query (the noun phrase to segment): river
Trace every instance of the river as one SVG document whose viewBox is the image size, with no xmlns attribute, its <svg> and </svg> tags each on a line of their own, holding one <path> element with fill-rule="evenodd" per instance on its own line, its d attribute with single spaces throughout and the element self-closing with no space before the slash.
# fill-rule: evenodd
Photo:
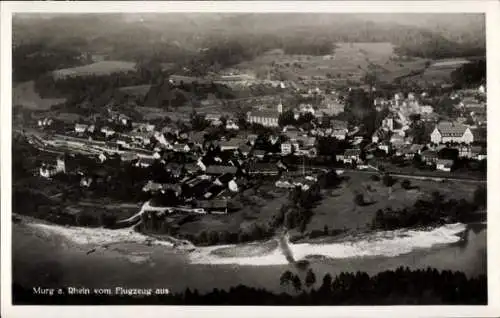
<svg viewBox="0 0 500 318">
<path fill-rule="evenodd" d="M 120 286 L 130 288 L 167 288 L 175 292 L 188 288 L 206 291 L 215 288 L 226 289 L 239 284 L 280 292 L 285 290 L 279 284 L 279 277 L 287 269 L 301 273 L 294 265 L 290 264 L 280 250 L 277 241 L 238 246 L 199 248 L 194 252 L 179 251 L 168 244 L 157 245 L 125 232 L 113 232 L 118 240 L 121 235 L 130 238 L 129 242 L 114 244 L 104 244 L 101 237 L 110 237 L 103 229 L 82 230 L 51 225 L 47 227 L 13 223 L 12 255 L 13 259 L 13 280 L 25 286 L 109 288 Z M 365 271 L 370 274 L 407 265 L 411 269 L 430 267 L 462 271 L 470 277 L 486 273 L 486 226 L 473 227 L 462 225 L 457 225 L 446 228 L 439 228 L 429 232 L 411 232 L 383 234 L 356 242 L 331 243 L 323 246 L 312 244 L 290 244 L 295 260 L 307 258 L 320 283 L 325 272 L 334 275 L 344 271 Z"/>
</svg>

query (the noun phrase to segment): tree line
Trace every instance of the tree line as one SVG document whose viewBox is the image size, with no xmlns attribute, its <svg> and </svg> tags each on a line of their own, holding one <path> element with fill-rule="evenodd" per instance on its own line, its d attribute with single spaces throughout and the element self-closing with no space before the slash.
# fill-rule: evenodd
<svg viewBox="0 0 500 318">
<path fill-rule="evenodd" d="M 394 210 L 390 207 L 384 210 L 380 209 L 377 211 L 371 225 L 372 228 L 378 230 L 392 230 L 404 228 L 426 227 L 450 223 L 459 222 L 466 223 L 474 220 L 482 216 L 475 213 L 478 209 L 486 207 L 487 198 L 486 189 L 483 185 L 475 190 L 472 202 L 462 199 L 458 200 L 454 199 L 445 200 L 443 195 L 438 192 L 433 192 L 429 200 L 421 199 L 416 201 L 413 207 Z"/>
<path fill-rule="evenodd" d="M 249 287 L 241 284 L 225 290 L 215 288 L 211 291 L 204 293 L 188 288 L 182 292 L 165 295 L 157 295 L 140 297 L 134 296 L 104 295 L 63 295 L 53 296 L 34 294 L 32 289 L 14 282 L 12 288 L 14 305 L 41 304 L 64 305 L 103 304 L 130 305 L 148 304 L 153 305 L 288 305 L 304 306 L 309 305 L 369 305 L 487 305 L 487 280 L 486 275 L 480 275 L 476 277 L 468 277 L 462 272 L 447 270 L 440 271 L 431 268 L 411 270 L 407 267 L 400 267 L 395 270 L 387 270 L 371 276 L 364 272 L 343 272 L 335 276 L 327 274 L 318 282 L 314 273 L 308 272 L 304 280 L 290 272 L 285 272 L 280 279 L 283 287 L 287 292 L 276 293 L 260 288 Z M 291 277 L 291 283 L 282 277 Z"/>
</svg>

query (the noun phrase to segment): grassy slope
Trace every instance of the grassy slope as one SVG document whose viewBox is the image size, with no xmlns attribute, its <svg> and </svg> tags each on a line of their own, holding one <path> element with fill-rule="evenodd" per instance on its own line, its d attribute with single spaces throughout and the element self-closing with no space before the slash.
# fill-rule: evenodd
<svg viewBox="0 0 500 318">
<path fill-rule="evenodd" d="M 469 184 L 451 181 L 447 184 L 431 181 L 411 180 L 412 189 L 408 190 L 403 189 L 400 184 L 401 178 L 392 188 L 392 193 L 379 181 L 371 181 L 368 176 L 360 175 L 350 175 L 351 178 L 338 189 L 325 193 L 322 201 L 315 209 L 314 215 L 306 230 L 306 231 L 317 230 L 322 230 L 326 224 L 330 229 L 353 229 L 364 228 L 367 224 L 371 222 L 375 214 L 378 209 L 392 208 L 394 210 L 410 207 L 414 204 L 416 200 L 437 191 L 444 195 L 446 199 L 454 198 L 455 199 L 471 199 L 475 188 Z M 354 202 L 354 197 L 356 193 L 363 193 L 365 201 L 372 204 L 364 206 L 357 206 Z M 372 192 L 366 189 L 371 186 Z"/>
<path fill-rule="evenodd" d="M 51 108 L 51 106 L 65 102 L 65 99 L 61 98 L 43 98 L 34 90 L 34 81 L 28 81 L 13 86 L 12 97 L 12 102 L 13 106 L 19 105 L 26 108 L 33 110 L 47 110 Z"/>
</svg>

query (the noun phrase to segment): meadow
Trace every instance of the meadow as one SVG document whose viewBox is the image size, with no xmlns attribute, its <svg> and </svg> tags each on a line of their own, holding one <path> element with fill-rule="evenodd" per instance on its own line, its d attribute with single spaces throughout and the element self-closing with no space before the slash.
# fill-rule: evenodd
<svg viewBox="0 0 500 318">
<path fill-rule="evenodd" d="M 406 75 L 425 67 L 425 60 L 416 58 L 401 58 L 394 53 L 394 45 L 386 42 L 359 43 L 337 43 L 334 52 L 329 55 L 320 56 L 304 55 L 288 55 L 278 49 L 267 52 L 250 61 L 243 62 L 234 67 L 246 72 L 254 72 L 260 78 L 265 78 L 270 74 L 283 80 L 328 80 L 333 82 L 349 80 L 360 83 L 367 71 L 376 73 L 381 79 L 390 81 L 397 77 Z"/>
<path fill-rule="evenodd" d="M 36 92 L 35 88 L 34 81 L 29 81 L 14 85 L 12 91 L 12 106 L 21 106 L 24 108 L 32 110 L 48 110 L 54 105 L 65 103 L 66 99 L 64 98 L 43 98 Z"/>
<path fill-rule="evenodd" d="M 411 180 L 410 189 L 405 189 L 401 186 L 401 182 L 405 178 L 396 178 L 396 183 L 390 188 L 386 186 L 380 181 L 375 181 L 366 175 L 356 174 L 348 174 L 349 179 L 341 184 L 339 188 L 330 191 L 324 190 L 322 199 L 314 209 L 314 214 L 305 231 L 323 231 L 325 224 L 329 229 L 364 230 L 371 224 L 377 210 L 389 208 L 395 210 L 411 207 L 419 199 L 429 198 L 433 192 L 438 191 L 447 199 L 462 199 L 471 200 L 476 187 L 464 182 L 447 181 L 447 186 L 443 186 L 443 183 L 425 180 Z M 355 203 L 356 194 L 362 194 L 365 203 L 361 205 Z"/>
<path fill-rule="evenodd" d="M 115 73 L 121 73 L 128 72 L 136 70 L 136 64 L 132 62 L 120 61 L 101 61 L 86 65 L 70 68 L 60 69 L 52 72 L 55 79 L 71 77 L 92 76 L 98 76 L 109 75 Z"/>
</svg>

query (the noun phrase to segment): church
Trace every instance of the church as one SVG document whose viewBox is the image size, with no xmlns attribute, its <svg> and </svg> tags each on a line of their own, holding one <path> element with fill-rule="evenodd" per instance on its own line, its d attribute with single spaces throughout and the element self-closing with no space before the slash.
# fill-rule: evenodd
<svg viewBox="0 0 500 318">
<path fill-rule="evenodd" d="M 283 112 L 283 107 L 281 102 L 277 105 L 277 110 L 262 110 L 252 111 L 247 113 L 247 122 L 252 123 L 260 124 L 266 127 L 279 127 L 279 122 L 278 124 L 280 114 Z"/>
</svg>

